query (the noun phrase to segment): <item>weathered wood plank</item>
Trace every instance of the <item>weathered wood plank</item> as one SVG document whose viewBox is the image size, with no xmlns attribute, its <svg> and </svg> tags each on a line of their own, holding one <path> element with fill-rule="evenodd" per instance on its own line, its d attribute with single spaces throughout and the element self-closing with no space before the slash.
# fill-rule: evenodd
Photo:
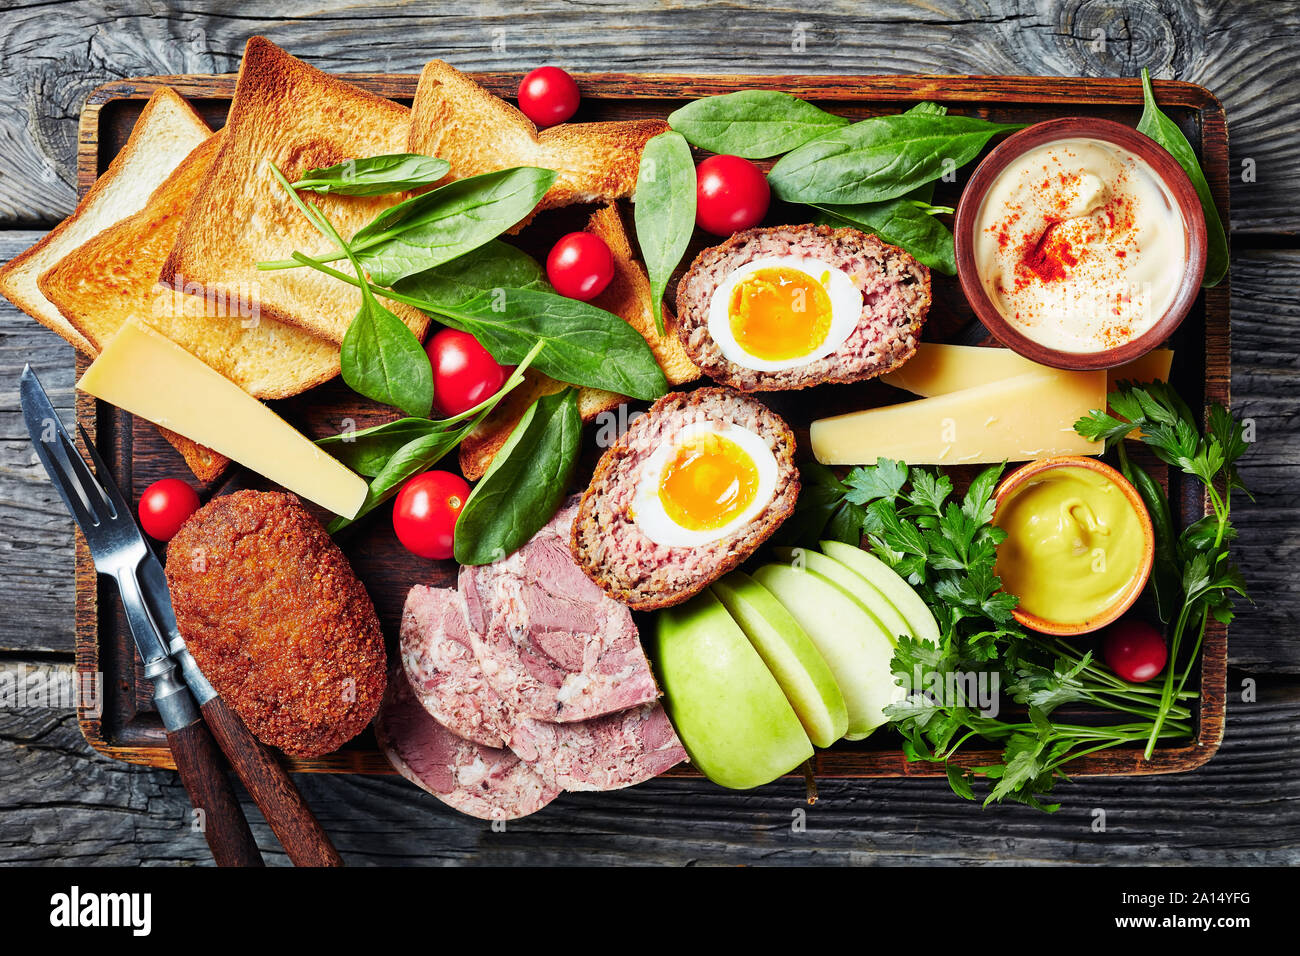
<svg viewBox="0 0 1300 956">
<path fill-rule="evenodd" d="M 66 426 L 73 422 L 73 348 L 0 298 L 0 581 L 4 581 L 7 612 L 0 616 L 0 650 L 71 652 L 74 638 L 73 528 L 65 507 L 33 452 L 18 403 L 17 382 L 24 364 L 29 362 L 40 377 Z M 6 261 L 41 238 L 41 232 L 0 232 L 0 261 Z"/>
<path fill-rule="evenodd" d="M 399 5 L 382 9 L 352 3 L 288 4 L 258 0 L 240 5 L 239 16 L 171 10 L 133 0 L 121 4 L 85 3 L 52 7 L 40 3 L 6 12 L 6 31 L 0 38 L 0 100 L 12 108 L 0 115 L 0 227 L 48 226 L 71 210 L 75 197 L 76 116 L 87 92 L 106 80 L 136 75 L 234 71 L 246 37 L 260 32 L 328 71 L 415 72 L 434 55 L 471 70 L 516 70 L 545 61 L 589 71 L 731 72 L 956 73 L 1132 76 L 1145 64 L 1158 76 L 1201 82 L 1225 100 L 1232 135 L 1233 225 L 1239 232 L 1297 232 L 1300 214 L 1290 199 L 1290 184 L 1300 173 L 1300 143 L 1286 133 L 1300 124 L 1300 103 L 1286 93 L 1300 81 L 1300 63 L 1292 52 L 1300 31 L 1300 2 L 1236 5 L 1208 0 L 1175 4 L 1139 0 L 1117 5 L 1078 0 L 1062 3 L 1028 0 L 899 2 L 830 0 L 815 7 L 781 2 L 746 11 L 729 5 L 670 7 L 641 0 L 594 9 L 588 4 L 543 0 L 523 6 L 501 0 L 462 6 Z M 1242 180 L 1246 160 L 1252 163 L 1254 181 Z"/>
<path fill-rule="evenodd" d="M 1061 785 L 1062 810 L 1050 817 L 1013 804 L 983 810 L 954 796 L 942 780 L 826 781 L 817 806 L 805 807 L 801 782 L 785 781 L 747 793 L 729 792 L 701 781 L 657 781 L 610 794 L 567 794 L 540 813 L 494 833 L 486 823 L 461 816 L 397 777 L 299 775 L 298 785 L 349 865 L 627 863 L 685 864 L 1044 863 L 1107 864 L 1293 864 L 1300 861 L 1300 755 L 1293 743 L 1300 730 L 1300 683 L 1293 678 L 1260 679 L 1256 704 L 1240 701 L 1241 674 L 1232 674 L 1226 740 L 1210 764 L 1192 774 L 1136 779 L 1085 780 Z M 189 831 L 188 803 L 174 773 L 117 764 L 89 750 L 68 710 L 0 708 L 0 777 L 5 783 L 0 863 L 210 863 L 201 835 Z M 244 807 L 268 862 L 287 862 L 254 808 Z M 791 826 L 800 810 L 806 817 L 803 833 Z M 70 665 L 40 669 L 70 675 Z M 1103 810 L 1105 831 L 1095 830 Z"/>
</svg>

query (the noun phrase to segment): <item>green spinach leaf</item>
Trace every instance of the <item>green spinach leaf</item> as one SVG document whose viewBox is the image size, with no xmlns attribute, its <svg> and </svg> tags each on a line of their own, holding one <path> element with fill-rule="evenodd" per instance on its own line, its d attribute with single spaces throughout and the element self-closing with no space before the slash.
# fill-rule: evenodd
<svg viewBox="0 0 1300 956">
<path fill-rule="evenodd" d="M 326 449 L 336 458 L 357 473 L 367 477 L 374 477 L 380 474 L 391 458 L 406 444 L 446 427 L 440 422 L 418 417 L 405 417 L 367 429 L 339 434 L 316 440 L 316 444 Z"/>
<path fill-rule="evenodd" d="M 539 340 L 545 346 L 534 363 L 539 371 L 561 382 L 611 391 L 643 400 L 652 400 L 665 394 L 668 388 L 664 374 L 644 338 L 622 319 L 589 304 L 553 293 L 521 289 L 499 289 L 484 293 L 456 308 L 439 307 L 433 310 L 445 324 L 474 335 L 499 363 L 514 364 Z"/>
<path fill-rule="evenodd" d="M 332 166 L 307 170 L 292 188 L 320 193 L 354 196 L 370 196 L 394 193 L 427 185 L 438 181 L 448 173 L 450 166 L 445 160 L 419 154 L 401 153 L 346 160 Z"/>
<path fill-rule="evenodd" d="M 736 155 L 751 159 L 767 158 L 788 152 L 826 132 L 849 124 L 847 119 L 826 112 L 811 104 L 788 93 L 768 90 L 743 90 L 735 92 L 698 99 L 675 111 L 668 118 L 670 127 L 683 135 L 692 145 L 715 153 Z"/>
<path fill-rule="evenodd" d="M 433 397 L 432 371 L 427 355 L 413 332 L 394 314 L 376 301 L 367 289 L 361 308 L 344 335 L 340 353 L 342 377 L 352 390 L 376 401 L 399 408 L 411 416 L 428 417 Z"/>
<path fill-rule="evenodd" d="M 1019 124 L 1000 124 L 973 117 L 938 114 L 928 110 L 872 118 L 826 133 L 783 157 L 768 174 L 768 182 L 777 198 L 792 202 L 843 204 L 877 202 L 899 197 L 972 160 L 994 135 L 1020 128 Z"/>
<path fill-rule="evenodd" d="M 344 335 L 340 355 L 342 378 L 353 390 L 376 401 L 397 407 L 413 417 L 427 417 L 432 406 L 433 394 L 432 368 L 420 341 L 404 322 L 376 300 L 368 285 L 360 279 L 364 274 L 355 254 L 313 202 L 306 202 L 304 208 L 320 229 L 341 247 L 355 269 L 362 298 L 362 305 Z"/>
<path fill-rule="evenodd" d="M 532 257 L 512 246 L 498 240 L 491 240 L 479 248 L 439 266 L 404 278 L 393 284 L 395 290 L 439 306 L 456 307 L 465 304 L 486 290 L 502 288 L 534 289 L 541 291 L 551 291 L 542 268 Z"/>
<path fill-rule="evenodd" d="M 1209 287 L 1216 285 L 1227 275 L 1229 264 L 1229 249 L 1226 233 L 1207 182 L 1192 147 L 1176 123 L 1158 108 L 1154 96 L 1149 71 L 1144 67 L 1142 73 L 1144 110 L 1136 129 L 1152 139 L 1169 152 L 1184 170 L 1193 184 L 1201 203 L 1205 218 L 1207 234 L 1207 257 L 1203 285 Z"/>
<path fill-rule="evenodd" d="M 817 204 L 813 207 L 821 211 L 818 221 L 831 225 L 847 225 L 878 236 L 885 242 L 902 248 L 928 267 L 947 275 L 956 275 L 955 250 L 953 235 L 946 225 L 934 216 L 945 207 L 933 207 L 923 200 L 913 198 L 914 194 L 881 202 L 846 205 Z"/>
<path fill-rule="evenodd" d="M 646 145 L 641 158 L 634 203 L 634 214 L 638 244 L 647 269 L 657 332 L 664 335 L 662 299 L 672 274 L 684 254 L 694 231 L 696 210 L 696 172 L 687 141 L 680 133 L 669 131 L 652 138 Z"/>
<path fill-rule="evenodd" d="M 486 243 L 526 217 L 534 209 L 556 177 L 555 171 L 531 167 L 519 167 L 461 179 L 407 200 L 380 214 L 351 238 L 350 245 L 377 285 L 390 286 L 398 280 L 454 259 Z"/>
<path fill-rule="evenodd" d="M 539 398 L 530 406 L 471 494 L 455 524 L 455 560 L 465 565 L 482 565 L 503 558 L 531 539 L 554 515 L 564 497 L 575 469 L 580 447 L 581 423 L 576 389 L 569 389 Z"/>
</svg>

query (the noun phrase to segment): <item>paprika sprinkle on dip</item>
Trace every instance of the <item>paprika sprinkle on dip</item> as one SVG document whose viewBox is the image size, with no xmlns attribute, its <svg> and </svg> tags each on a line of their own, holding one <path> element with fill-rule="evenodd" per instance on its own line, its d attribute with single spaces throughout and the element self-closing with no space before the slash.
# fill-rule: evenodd
<svg viewBox="0 0 1300 956">
<path fill-rule="evenodd" d="M 1097 139 L 1063 139 L 1026 151 L 998 174 L 985 195 L 975 222 L 974 253 L 979 279 L 992 303 L 1010 324 L 1031 340 L 1058 351 L 1082 353 L 1105 351 L 1135 339 L 1150 329 L 1173 303 L 1185 268 L 1185 229 L 1176 202 L 1154 169 L 1144 160 L 1120 146 Z"/>
</svg>

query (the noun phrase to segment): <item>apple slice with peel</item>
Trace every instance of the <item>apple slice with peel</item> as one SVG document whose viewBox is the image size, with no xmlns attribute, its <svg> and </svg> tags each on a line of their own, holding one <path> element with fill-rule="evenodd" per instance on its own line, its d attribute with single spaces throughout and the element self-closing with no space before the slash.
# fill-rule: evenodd
<svg viewBox="0 0 1300 956">
<path fill-rule="evenodd" d="M 883 628 L 848 592 L 815 571 L 784 564 L 769 564 L 756 569 L 754 578 L 775 595 L 800 625 L 825 658 L 843 695 L 848 713 L 847 740 L 861 740 L 887 721 L 882 708 L 904 696 L 889 669 L 895 646 Z"/>
<path fill-rule="evenodd" d="M 869 582 L 840 562 L 822 553 L 804 548 L 775 548 L 774 553 L 783 560 L 795 565 L 802 564 L 809 569 L 829 579 L 851 594 L 883 627 L 895 646 L 899 636 L 912 634 L 911 628 L 903 616 L 889 600 Z"/>
<path fill-rule="evenodd" d="M 827 663 L 820 652 L 790 613 L 773 594 L 744 572 L 735 571 L 711 585 L 714 593 L 744 632 L 783 690 L 813 744 L 818 747 L 828 747 L 845 734 L 849 722 L 844 698 Z"/>
<path fill-rule="evenodd" d="M 772 673 L 719 599 L 706 589 L 688 602 L 658 612 L 650 648 L 665 694 L 664 702 L 668 715 L 694 764 L 713 782 L 732 789 L 746 789 L 765 784 L 797 767 L 813 755 L 813 747 L 799 719 Z"/>
<path fill-rule="evenodd" d="M 824 553 L 857 573 L 887 598 L 907 621 L 914 636 L 919 639 L 939 645 L 940 631 L 932 613 L 924 601 L 906 580 L 886 564 L 865 550 L 846 543 L 834 541 L 821 541 L 820 546 Z"/>
</svg>

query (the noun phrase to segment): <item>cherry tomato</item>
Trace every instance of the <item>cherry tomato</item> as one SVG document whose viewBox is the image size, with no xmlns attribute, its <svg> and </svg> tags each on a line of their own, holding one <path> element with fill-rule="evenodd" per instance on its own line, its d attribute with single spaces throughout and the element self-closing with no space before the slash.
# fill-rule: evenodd
<svg viewBox="0 0 1300 956">
<path fill-rule="evenodd" d="M 471 334 L 452 329 L 443 329 L 430 338 L 425 347 L 432 366 L 434 381 L 434 410 L 440 416 L 445 417 L 457 415 L 477 405 L 498 391 L 511 373 L 513 367 L 501 366 Z"/>
<path fill-rule="evenodd" d="M 462 477 L 445 471 L 430 471 L 415 476 L 407 481 L 396 497 L 393 514 L 394 531 L 402 545 L 410 552 L 424 558 L 440 560 L 451 558 L 453 554 L 455 524 L 470 494 L 470 486 Z"/>
<path fill-rule="evenodd" d="M 148 535 L 160 541 L 169 541 L 186 521 L 200 506 L 199 495 L 190 485 L 180 479 L 166 478 L 155 482 L 149 486 L 141 496 L 138 511 L 141 526 Z"/>
<path fill-rule="evenodd" d="M 697 169 L 697 226 L 716 235 L 725 236 L 757 225 L 766 215 L 770 202 L 770 188 L 764 175 L 752 162 L 734 155 L 715 155 L 701 162 Z"/>
<path fill-rule="evenodd" d="M 1146 622 L 1134 619 L 1124 619 L 1111 626 L 1105 633 L 1102 648 L 1104 658 L 1108 666 L 1123 679 L 1136 683 L 1148 681 L 1158 675 L 1164 669 L 1167 659 L 1167 650 L 1163 636 L 1158 629 Z"/>
<path fill-rule="evenodd" d="M 577 84 L 567 72 L 555 66 L 545 66 L 533 70 L 522 79 L 518 93 L 518 104 L 521 111 L 538 127 L 548 127 L 568 120 L 577 110 L 581 98 Z"/>
<path fill-rule="evenodd" d="M 600 237 L 588 232 L 573 232 L 562 237 L 549 252 L 546 265 L 548 279 L 557 292 L 571 298 L 587 301 L 599 295 L 610 283 L 614 274 L 614 261 L 609 248 Z"/>
</svg>

